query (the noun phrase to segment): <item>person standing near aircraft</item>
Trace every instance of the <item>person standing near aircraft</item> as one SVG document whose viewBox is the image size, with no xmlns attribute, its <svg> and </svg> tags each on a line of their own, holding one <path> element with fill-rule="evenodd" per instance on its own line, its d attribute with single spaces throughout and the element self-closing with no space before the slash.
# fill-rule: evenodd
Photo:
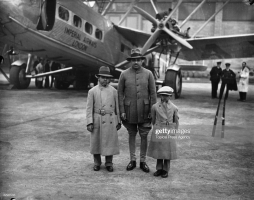
<svg viewBox="0 0 254 200">
<path fill-rule="evenodd" d="M 48 60 L 46 60 L 46 63 L 44 67 L 45 70 L 44 71 L 45 73 L 50 71 L 50 64 L 49 66 L 50 61 Z M 49 88 L 49 75 L 45 77 L 44 88 Z"/>
<path fill-rule="evenodd" d="M 128 131 L 129 135 L 130 162 L 127 167 L 127 171 L 132 170 L 136 167 L 136 157 L 135 153 L 136 147 L 136 135 L 138 131 L 141 138 L 140 157 L 140 168 L 145 172 L 149 172 L 149 168 L 146 163 L 147 141 L 147 135 L 151 128 L 151 109 L 152 105 L 156 103 L 156 89 L 154 78 L 152 72 L 142 67 L 142 63 L 145 57 L 141 55 L 140 49 L 131 49 L 131 57 L 127 58 L 127 60 L 132 62 L 132 67 L 129 68 L 121 73 L 118 86 L 118 90 L 119 104 L 122 121 L 124 125 Z"/>
<path fill-rule="evenodd" d="M 117 131 L 121 128 L 121 124 L 117 92 L 115 88 L 109 85 L 110 79 L 113 77 L 110 73 L 109 67 L 102 66 L 99 70 L 98 79 L 99 80 L 98 85 L 89 90 L 87 100 L 86 114 L 87 124 L 87 131 L 91 132 L 90 143 L 90 151 L 93 155 L 94 161 L 94 171 L 99 171 L 101 163 L 101 155 L 105 156 L 105 164 L 106 168 L 109 172 L 113 172 L 113 155 L 119 154 L 119 145 Z"/>
<path fill-rule="evenodd" d="M 248 66 L 247 68 L 246 62 L 243 62 L 242 64 L 242 68 L 239 75 L 240 77 L 238 87 L 240 99 L 237 100 L 240 101 L 246 101 L 247 92 L 248 92 L 249 76 L 249 71 L 250 73 Z"/>
<path fill-rule="evenodd" d="M 221 74 L 221 76 L 222 82 L 220 92 L 220 98 L 219 96 L 220 100 L 222 97 L 225 86 L 227 85 L 227 90 L 237 90 L 236 78 L 236 74 L 230 69 L 230 63 L 226 63 L 225 66 L 226 64 L 226 69 L 223 70 Z"/>
<path fill-rule="evenodd" d="M 154 174 L 154 176 L 160 176 L 164 178 L 168 177 L 168 173 L 170 166 L 170 160 L 177 159 L 176 148 L 176 139 L 175 132 L 178 128 L 179 124 L 178 109 L 170 100 L 174 91 L 171 87 L 167 86 L 163 86 L 158 90 L 157 94 L 161 96 L 161 100 L 152 106 L 151 114 L 153 127 L 150 143 L 149 144 L 147 156 L 157 159 L 156 170 L 157 170 Z M 165 133 L 159 132 L 162 130 L 167 130 L 169 131 L 174 130 L 174 132 L 170 133 L 169 132 Z"/>
<path fill-rule="evenodd" d="M 221 62 L 219 62 L 221 61 L 217 62 L 217 66 L 215 66 L 211 69 L 210 74 L 210 78 L 212 89 L 212 99 L 217 98 L 217 95 L 218 85 L 220 81 L 221 77 L 222 70 L 221 67 Z"/>
<path fill-rule="evenodd" d="M 41 58 L 40 57 L 39 62 L 36 66 L 35 68 L 36 68 L 38 74 L 45 72 L 44 71 L 43 63 Z M 36 78 L 36 82 L 37 82 L 36 86 L 40 89 L 43 88 L 43 83 L 44 77 L 38 77 L 40 78 Z"/>
</svg>

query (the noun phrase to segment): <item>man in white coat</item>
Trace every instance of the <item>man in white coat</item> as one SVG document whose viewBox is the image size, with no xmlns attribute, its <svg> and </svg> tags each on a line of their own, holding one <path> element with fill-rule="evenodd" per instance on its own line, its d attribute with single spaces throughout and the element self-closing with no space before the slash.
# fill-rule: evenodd
<svg viewBox="0 0 254 200">
<path fill-rule="evenodd" d="M 119 110 L 117 90 L 109 85 L 110 80 L 111 76 L 109 67 L 102 66 L 99 70 L 98 79 L 98 85 L 89 90 L 87 100 L 86 114 L 87 122 L 87 131 L 91 132 L 90 143 L 90 151 L 94 158 L 94 171 L 99 171 L 101 163 L 101 155 L 105 156 L 105 164 L 106 168 L 109 172 L 113 172 L 113 155 L 119 154 L 119 146 L 117 130 L 121 128 L 120 114 Z"/>
<path fill-rule="evenodd" d="M 246 101 L 247 92 L 248 92 L 249 76 L 249 69 L 246 64 L 246 62 L 243 62 L 242 64 L 242 68 L 239 75 L 240 77 L 238 87 L 240 97 L 241 98 L 237 100 L 239 101 Z"/>
</svg>

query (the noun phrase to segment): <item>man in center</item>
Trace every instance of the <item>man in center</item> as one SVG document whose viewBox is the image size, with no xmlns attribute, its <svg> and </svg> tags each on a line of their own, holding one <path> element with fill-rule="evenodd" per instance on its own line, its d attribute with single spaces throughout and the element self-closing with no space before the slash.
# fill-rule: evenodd
<svg viewBox="0 0 254 200">
<path fill-rule="evenodd" d="M 154 78 L 152 72 L 142 67 L 142 64 L 145 58 L 141 53 L 140 49 L 131 49 L 131 57 L 127 58 L 128 61 L 131 61 L 131 67 L 122 72 L 119 80 L 118 89 L 119 107 L 123 124 L 128 131 L 129 135 L 130 162 L 127 167 L 127 171 L 132 170 L 136 167 L 136 136 L 138 131 L 141 138 L 140 155 L 140 168 L 145 172 L 149 172 L 149 168 L 146 163 L 147 141 L 147 136 L 151 128 L 151 109 L 152 105 L 156 103 L 157 96 L 156 95 L 156 88 Z"/>
</svg>

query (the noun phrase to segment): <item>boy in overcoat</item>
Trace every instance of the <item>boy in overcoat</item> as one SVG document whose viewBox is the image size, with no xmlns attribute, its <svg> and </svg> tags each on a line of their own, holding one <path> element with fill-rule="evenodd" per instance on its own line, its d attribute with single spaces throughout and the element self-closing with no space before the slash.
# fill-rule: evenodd
<svg viewBox="0 0 254 200">
<path fill-rule="evenodd" d="M 158 90 L 157 94 L 161 96 L 161 100 L 152 106 L 151 117 L 152 115 L 152 122 L 153 126 L 151 138 L 148 149 L 147 156 L 157 159 L 156 168 L 157 171 L 154 174 L 154 176 L 160 176 L 164 178 L 168 177 L 168 173 L 170 166 L 170 160 L 173 160 L 177 158 L 176 150 L 176 141 L 177 137 L 176 135 L 179 124 L 178 110 L 176 106 L 170 101 L 170 97 L 171 97 L 173 93 L 173 89 L 168 86 L 164 86 Z"/>
<path fill-rule="evenodd" d="M 119 109 L 117 92 L 115 88 L 109 85 L 110 79 L 112 76 L 108 67 L 103 66 L 99 69 L 98 80 L 98 85 L 89 90 L 87 100 L 86 114 L 87 122 L 87 130 L 91 132 L 90 143 L 90 151 L 94 158 L 94 171 L 99 171 L 101 163 L 101 155 L 105 156 L 105 164 L 106 168 L 109 172 L 113 172 L 113 155 L 119 154 L 119 146 L 117 130 L 121 128 L 120 114 Z"/>
</svg>

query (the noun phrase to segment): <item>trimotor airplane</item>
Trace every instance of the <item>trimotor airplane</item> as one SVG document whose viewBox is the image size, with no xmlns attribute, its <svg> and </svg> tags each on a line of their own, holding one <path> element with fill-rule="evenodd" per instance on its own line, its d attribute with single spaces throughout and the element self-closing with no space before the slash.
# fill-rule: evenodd
<svg viewBox="0 0 254 200">
<path fill-rule="evenodd" d="M 192 36 L 181 32 L 171 23 L 171 17 L 179 7 L 183 0 L 179 0 L 174 9 L 163 18 L 159 20 L 137 6 L 139 0 L 133 0 L 128 10 L 121 21 L 123 21 L 133 8 L 154 25 L 153 33 L 149 34 L 141 31 L 114 24 L 104 17 L 114 0 L 109 1 L 102 14 L 97 13 L 91 8 L 79 0 L 11 0 L 13 1 L 0 0 L 0 22 L 1 26 L 0 33 L 1 35 L 0 42 L 11 47 L 7 52 L 7 46 L 3 48 L 1 59 L 3 59 L 5 54 L 10 55 L 17 51 L 28 53 L 28 57 L 27 61 L 21 60 L 17 60 L 11 64 L 10 71 L 10 81 L 17 89 L 24 89 L 28 87 L 32 78 L 36 78 L 53 74 L 60 74 L 55 81 L 55 87 L 61 89 L 68 88 L 74 81 L 77 88 L 81 85 L 87 85 L 91 82 L 99 67 L 103 65 L 109 66 L 116 77 L 119 76 L 120 72 L 128 67 L 126 59 L 130 54 L 130 50 L 135 47 L 142 47 L 142 54 L 147 56 L 146 66 L 150 69 L 154 69 L 158 58 L 150 53 L 155 52 L 168 55 L 167 68 L 164 80 L 158 83 L 171 86 L 175 91 L 175 98 L 180 97 L 182 86 L 182 80 L 181 69 L 188 68 L 191 66 L 180 66 L 176 64 L 176 60 L 180 58 L 191 61 L 194 60 L 204 60 L 214 58 L 238 58 L 253 57 L 254 53 L 254 34 L 229 36 L 196 38 L 196 36 L 205 26 L 230 0 L 227 0 L 222 7 L 218 10 Z M 65 68 L 50 72 L 33 75 L 31 73 L 31 61 L 33 55 L 63 64 Z M 180 29 L 191 17 L 207 0 L 202 0 L 198 7 L 181 23 Z M 156 13 L 159 13 L 156 6 L 157 0 L 150 0 Z M 202 70 L 204 66 L 193 66 L 193 69 Z M 174 61 L 170 62 L 173 55 L 175 57 Z"/>
</svg>

